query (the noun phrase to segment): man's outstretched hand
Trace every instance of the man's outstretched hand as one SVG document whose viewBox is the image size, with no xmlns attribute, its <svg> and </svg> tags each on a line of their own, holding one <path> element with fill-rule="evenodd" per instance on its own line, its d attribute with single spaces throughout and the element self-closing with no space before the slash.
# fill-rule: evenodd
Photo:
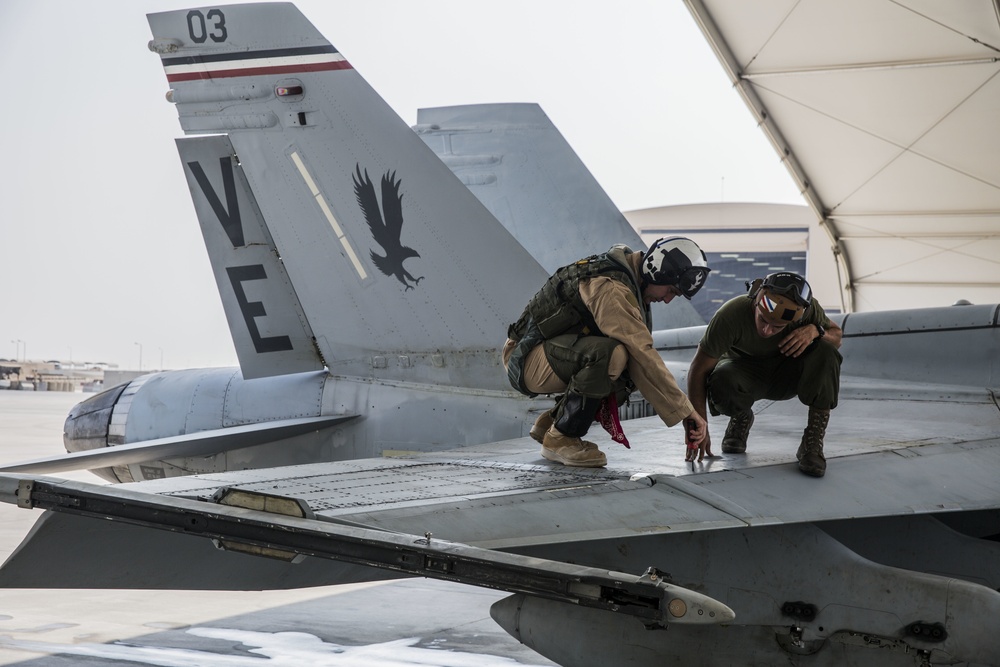
<svg viewBox="0 0 1000 667">
<path fill-rule="evenodd" d="M 707 456 L 712 456 L 710 446 L 711 446 L 707 422 L 694 410 L 690 415 L 683 420 L 685 435 L 686 452 L 685 461 L 692 461 L 696 460 L 701 461 Z"/>
</svg>

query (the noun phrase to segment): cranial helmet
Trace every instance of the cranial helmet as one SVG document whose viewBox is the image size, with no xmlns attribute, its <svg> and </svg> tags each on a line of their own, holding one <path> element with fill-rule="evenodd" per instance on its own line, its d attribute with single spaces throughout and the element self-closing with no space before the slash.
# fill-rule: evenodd
<svg viewBox="0 0 1000 667">
<path fill-rule="evenodd" d="M 707 258 L 698 245 L 689 239 L 681 237 L 660 238 L 654 242 L 644 256 L 641 268 L 642 276 L 646 283 L 656 285 L 671 285 L 676 287 L 687 299 L 691 299 L 703 286 L 711 270 L 707 265 Z"/>
<path fill-rule="evenodd" d="M 750 296 L 755 299 L 755 306 L 765 321 L 772 325 L 778 326 L 800 321 L 811 302 L 811 289 L 805 278 L 790 272 L 780 272 L 768 275 L 763 280 L 757 279 L 750 287 Z"/>
</svg>

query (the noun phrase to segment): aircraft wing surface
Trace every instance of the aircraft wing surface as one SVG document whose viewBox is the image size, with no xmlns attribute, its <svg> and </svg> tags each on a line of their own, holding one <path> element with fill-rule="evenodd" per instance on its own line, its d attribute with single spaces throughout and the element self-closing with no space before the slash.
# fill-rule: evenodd
<svg viewBox="0 0 1000 667">
<path fill-rule="evenodd" d="M 898 384 L 882 381 L 856 381 L 846 387 L 827 436 L 828 475 L 820 481 L 799 474 L 794 457 L 805 412 L 801 405 L 785 402 L 763 405 L 746 456 L 724 456 L 693 465 L 682 462 L 682 445 L 654 418 L 625 422 L 632 448 L 627 451 L 604 437 L 597 441 L 609 454 L 609 469 L 583 470 L 550 465 L 541 458 L 533 440 L 523 438 L 410 457 L 310 464 L 292 467 L 165 479 L 124 485 L 118 488 L 152 494 L 166 502 L 211 501 L 225 488 L 300 500 L 315 520 L 442 539 L 491 549 L 523 551 L 546 558 L 550 548 L 602 540 L 862 518 L 1000 509 L 994 471 L 1000 466 L 1000 412 L 991 391 L 939 385 Z M 298 568 L 213 549 L 204 537 L 174 534 L 70 514 L 48 513 L 0 572 L 0 584 L 9 587 L 151 587 L 260 588 L 325 584 L 366 577 L 357 567 L 348 575 L 325 564 Z M 12 490 L 22 477 L 5 477 L 3 500 L 18 502 Z M 724 422 L 713 420 L 714 433 L 721 433 Z"/>
</svg>

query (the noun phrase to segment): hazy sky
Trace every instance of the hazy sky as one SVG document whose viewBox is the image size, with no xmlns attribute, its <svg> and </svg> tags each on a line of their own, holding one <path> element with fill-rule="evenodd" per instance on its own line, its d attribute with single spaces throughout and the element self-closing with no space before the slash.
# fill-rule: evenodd
<svg viewBox="0 0 1000 667">
<path fill-rule="evenodd" d="M 173 140 L 181 134 L 174 108 L 163 99 L 168 86 L 158 58 L 145 47 L 150 37 L 145 13 L 197 6 L 174 0 L 0 0 L 0 79 L 5 85 L 0 141 L 4 158 L 0 168 L 0 357 L 114 362 L 125 368 L 146 368 L 236 365 L 236 357 Z M 538 102 L 622 210 L 723 200 L 803 204 L 788 175 L 754 123 L 681 0 L 606 2 L 546 0 L 492 2 L 299 0 L 296 4 L 409 125 L 415 123 L 417 108 L 491 102 Z"/>
</svg>

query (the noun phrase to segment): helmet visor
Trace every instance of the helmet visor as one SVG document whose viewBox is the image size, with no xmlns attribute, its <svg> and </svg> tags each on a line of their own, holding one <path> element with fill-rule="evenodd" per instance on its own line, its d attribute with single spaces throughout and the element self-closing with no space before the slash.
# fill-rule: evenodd
<svg viewBox="0 0 1000 667">
<path fill-rule="evenodd" d="M 685 270 L 678 279 L 675 285 L 684 297 L 690 300 L 703 286 L 711 270 L 707 267 L 692 266 Z"/>
</svg>

